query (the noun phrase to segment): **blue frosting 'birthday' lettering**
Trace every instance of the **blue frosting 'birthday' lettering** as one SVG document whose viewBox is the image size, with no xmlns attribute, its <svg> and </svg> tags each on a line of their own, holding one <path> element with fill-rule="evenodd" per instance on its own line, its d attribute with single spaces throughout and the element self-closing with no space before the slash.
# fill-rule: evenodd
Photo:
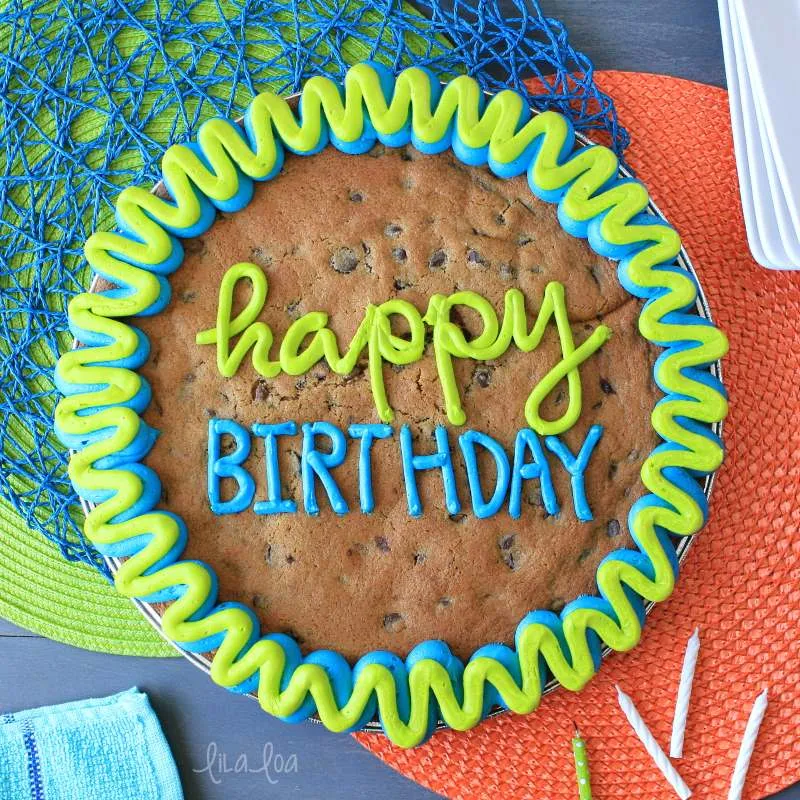
<svg viewBox="0 0 800 800">
<path fill-rule="evenodd" d="M 294 513 L 297 509 L 296 503 L 292 500 L 282 498 L 280 473 L 278 460 L 277 437 L 283 435 L 296 435 L 297 427 L 295 421 L 287 421 L 279 424 L 265 424 L 257 423 L 253 425 L 252 430 L 255 435 L 264 439 L 265 443 L 265 452 L 267 491 L 268 500 L 256 502 L 253 509 L 256 514 L 267 515 L 282 513 Z"/>
<path fill-rule="evenodd" d="M 403 425 L 400 432 L 401 454 L 409 514 L 414 518 L 422 515 L 422 505 L 419 495 L 416 479 L 416 472 L 433 469 L 441 469 L 444 487 L 445 504 L 449 514 L 457 514 L 462 509 L 457 494 L 455 476 L 447 431 L 443 426 L 437 426 L 435 430 L 436 452 L 430 454 L 414 455 L 411 430 L 408 425 Z"/>
<path fill-rule="evenodd" d="M 501 444 L 486 434 L 478 431 L 471 430 L 459 436 L 459 443 L 464 457 L 474 514 L 480 519 L 487 518 L 495 514 L 502 505 L 508 490 L 510 475 L 510 470 L 508 457 Z M 495 489 L 489 501 L 484 500 L 480 471 L 478 466 L 475 445 L 480 445 L 490 453 L 495 460 L 496 470 Z"/>
<path fill-rule="evenodd" d="M 252 502 L 255 491 L 255 482 L 251 475 L 241 466 L 250 453 L 250 438 L 248 430 L 232 420 L 215 418 L 209 421 L 208 495 L 211 509 L 217 515 L 234 513 L 244 510 Z M 227 501 L 221 499 L 221 482 L 222 478 L 231 478 L 236 482 L 238 487 L 234 497 Z M 221 455 L 222 437 L 227 434 L 234 439 L 235 447 L 231 454 Z"/>
<path fill-rule="evenodd" d="M 539 479 L 542 500 L 547 514 L 554 515 L 559 513 L 560 509 L 557 500 L 551 476 L 549 465 L 538 437 L 532 429 L 524 428 L 519 431 L 516 438 L 509 501 L 509 513 L 512 518 L 519 519 L 521 512 L 521 504 L 522 484 L 523 480 Z M 533 462 L 525 462 L 526 449 L 530 451 L 533 457 Z"/>
<path fill-rule="evenodd" d="M 308 514 L 315 515 L 319 513 L 319 507 L 317 502 L 314 475 L 318 477 L 327 493 L 332 509 L 339 515 L 345 514 L 349 510 L 339 488 L 330 472 L 331 468 L 339 466 L 345 460 L 347 447 L 345 436 L 339 428 L 329 422 L 315 422 L 302 425 L 303 439 L 301 474 L 305 509 Z M 327 436 L 331 441 L 331 450 L 327 453 L 317 450 L 315 442 L 318 435 Z"/>
<path fill-rule="evenodd" d="M 502 444 L 483 432 L 472 430 L 465 431 L 458 440 L 465 467 L 473 512 L 477 518 L 484 519 L 497 514 L 507 499 L 509 516 L 517 520 L 521 514 L 523 481 L 537 480 L 547 514 L 556 515 L 560 510 L 552 478 L 551 468 L 539 437 L 530 427 L 517 432 L 512 463 Z M 208 496 L 211 510 L 219 515 L 241 512 L 253 502 L 256 487 L 254 479 L 244 466 L 251 449 L 250 434 L 246 428 L 230 419 L 212 419 L 209 423 L 208 464 Z M 302 452 L 300 469 L 304 511 L 310 515 L 320 514 L 316 485 L 320 483 L 335 514 L 347 514 L 349 508 L 332 472 L 346 460 L 348 446 L 347 435 L 331 422 L 317 421 L 302 425 Z M 441 425 L 434 430 L 435 452 L 415 453 L 411 428 L 404 424 L 399 430 L 400 452 L 409 516 L 421 517 L 423 506 L 417 483 L 417 472 L 431 470 L 441 470 L 445 510 L 451 515 L 459 513 L 462 507 L 458 495 L 452 451 L 447 429 Z M 264 441 L 267 500 L 258 500 L 253 506 L 254 512 L 261 515 L 297 513 L 297 502 L 283 497 L 278 452 L 278 437 L 296 435 L 299 427 L 292 420 L 280 423 L 252 425 L 252 433 Z M 544 443 L 570 476 L 575 514 L 580 521 L 591 521 L 593 517 L 586 494 L 585 475 L 591 457 L 603 433 L 602 425 L 593 425 L 576 455 L 558 436 L 546 436 Z M 360 511 L 371 514 L 375 506 L 372 476 L 372 452 L 377 442 L 394 436 L 390 424 L 351 424 L 347 432 L 351 440 L 359 442 L 358 480 Z M 487 472 L 480 473 L 478 448 L 482 448 L 494 461 L 494 486 L 487 486 Z M 231 479 L 237 487 L 232 498 L 223 501 L 221 487 L 223 479 Z M 233 440 L 233 449 L 223 455 L 222 440 L 227 435 Z M 328 438 L 329 446 L 317 449 L 318 438 Z"/>
<path fill-rule="evenodd" d="M 374 498 L 372 484 L 372 471 L 371 456 L 372 446 L 375 440 L 392 437 L 392 427 L 386 424 L 354 424 L 349 427 L 349 434 L 352 439 L 361 439 L 359 459 L 359 486 L 360 508 L 363 513 L 371 513 L 374 509 Z"/>
<path fill-rule="evenodd" d="M 585 473 L 590 457 L 602 435 L 604 429 L 599 425 L 592 425 L 577 456 L 573 455 L 567 446 L 556 436 L 547 436 L 545 440 L 546 447 L 559 458 L 570 475 L 575 513 L 580 521 L 591 521 L 593 517 L 585 492 Z"/>
</svg>

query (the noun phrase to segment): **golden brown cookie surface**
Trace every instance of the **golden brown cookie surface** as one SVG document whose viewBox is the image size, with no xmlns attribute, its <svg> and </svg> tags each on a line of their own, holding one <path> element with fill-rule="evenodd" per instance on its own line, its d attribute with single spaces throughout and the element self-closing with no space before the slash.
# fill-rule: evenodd
<svg viewBox="0 0 800 800">
<path fill-rule="evenodd" d="M 171 279 L 173 298 L 167 311 L 136 323 L 152 339 L 151 357 L 142 371 L 153 387 L 154 399 L 144 418 L 162 433 L 147 461 L 163 479 L 164 505 L 184 518 L 191 534 L 186 556 L 210 562 L 220 578 L 220 598 L 245 602 L 256 610 L 266 630 L 291 632 L 305 651 L 331 647 L 353 661 L 368 650 L 387 649 L 403 655 L 424 639 L 443 639 L 463 658 L 488 641 L 511 642 L 517 622 L 532 608 L 555 608 L 592 588 L 597 564 L 609 550 L 628 544 L 626 512 L 642 491 L 638 476 L 642 460 L 657 442 L 648 419 L 659 394 L 652 380 L 653 351 L 635 330 L 640 305 L 620 288 L 613 265 L 561 230 L 552 207 L 533 198 L 523 177 L 507 182 L 458 163 L 452 155 L 422 156 L 409 148 L 353 158 L 329 148 L 312 158 L 288 157 L 282 175 L 257 189 L 253 201 L 241 212 L 219 218 L 206 236 L 185 242 L 186 260 Z M 242 260 L 261 265 L 269 280 L 269 299 L 261 315 L 280 341 L 292 320 L 310 311 L 324 310 L 341 343 L 349 342 L 369 304 L 400 296 L 424 312 L 432 294 L 472 289 L 490 300 L 500 315 L 506 289 L 520 288 L 532 317 L 549 281 L 563 282 L 576 344 L 602 322 L 612 329 L 614 337 L 582 366 L 583 404 L 580 421 L 562 437 L 575 452 L 593 423 L 605 429 L 585 475 L 593 522 L 579 522 L 574 515 L 569 478 L 555 457 L 549 457 L 561 514 L 546 514 L 535 481 L 526 482 L 521 518 L 512 520 L 505 509 L 481 521 L 472 512 L 463 463 L 456 447 L 453 452 L 462 511 L 452 516 L 444 509 L 441 475 L 421 472 L 417 478 L 425 513 L 417 519 L 409 517 L 397 436 L 375 443 L 373 450 L 374 513 L 358 511 L 358 445 L 351 441 L 346 462 L 333 472 L 351 511 L 335 516 L 318 487 L 321 515 L 312 518 L 303 512 L 299 467 L 301 436 L 281 438 L 280 459 L 284 495 L 298 502 L 298 513 L 264 517 L 248 510 L 218 517 L 209 510 L 206 480 L 209 417 L 230 418 L 247 427 L 259 422 L 327 420 L 344 430 L 352 423 L 379 422 L 364 364 L 350 376 L 336 376 L 322 362 L 301 376 L 259 377 L 248 359 L 230 380 L 218 374 L 214 348 L 195 344 L 195 333 L 214 325 L 220 281 L 227 268 Z M 455 361 L 468 427 L 488 433 L 512 452 L 515 433 L 525 425 L 524 403 L 534 384 L 561 358 L 556 331 L 551 327 L 539 348 L 527 354 L 512 347 L 493 363 Z M 410 424 L 418 452 L 432 452 L 434 426 L 447 425 L 453 446 L 461 429 L 448 424 L 431 346 L 423 360 L 405 367 L 383 367 L 387 391 L 398 425 Z M 267 496 L 263 442 L 255 439 L 246 467 L 256 480 L 256 499 Z M 562 414 L 567 398 L 564 384 L 546 401 L 544 417 Z M 467 311 L 460 322 L 474 335 L 480 327 Z"/>
</svg>

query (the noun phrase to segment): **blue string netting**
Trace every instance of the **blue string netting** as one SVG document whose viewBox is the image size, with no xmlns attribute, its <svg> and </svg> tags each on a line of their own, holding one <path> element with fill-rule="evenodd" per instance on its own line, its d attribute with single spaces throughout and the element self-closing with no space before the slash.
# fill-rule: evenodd
<svg viewBox="0 0 800 800">
<path fill-rule="evenodd" d="M 544 16 L 537 2 L 514 0 L 502 14 L 496 1 L 442 5 L 432 0 L 415 1 L 414 7 L 392 0 L 369 2 L 312 0 L 308 2 L 152 0 L 0 0 L 0 137 L 3 161 L 0 188 L 0 502 L 13 509 L 27 526 L 56 543 L 67 559 L 91 563 L 105 572 L 103 562 L 79 532 L 83 514 L 67 479 L 66 455 L 52 434 L 52 414 L 58 398 L 51 375 L 58 354 L 72 345 L 64 316 L 69 297 L 87 287 L 88 273 L 80 248 L 91 230 L 112 227 L 113 201 L 122 185 L 154 183 L 164 147 L 193 135 L 202 121 L 214 115 L 236 118 L 259 89 L 294 92 L 310 74 L 325 72 L 341 78 L 348 65 L 366 58 L 378 59 L 396 70 L 411 64 L 424 65 L 445 77 L 464 72 L 475 76 L 489 92 L 508 86 L 526 93 L 523 79 L 534 78 L 538 89 L 530 102 L 539 107 L 554 107 L 571 116 L 579 130 L 599 135 L 621 155 L 629 139 L 618 123 L 612 100 L 595 86 L 591 60 L 571 47 L 562 24 Z"/>
</svg>

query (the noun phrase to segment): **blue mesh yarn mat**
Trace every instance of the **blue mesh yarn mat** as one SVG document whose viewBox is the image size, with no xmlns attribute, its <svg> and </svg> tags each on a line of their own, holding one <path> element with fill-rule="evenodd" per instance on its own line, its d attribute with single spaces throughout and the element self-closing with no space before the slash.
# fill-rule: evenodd
<svg viewBox="0 0 800 800">
<path fill-rule="evenodd" d="M 112 202 L 122 185 L 154 183 L 164 147 L 194 134 L 201 121 L 215 115 L 235 118 L 258 90 L 295 91 L 308 76 L 323 71 L 340 78 L 349 64 L 369 57 L 398 68 L 417 63 L 445 76 L 464 72 L 474 75 L 490 92 L 506 86 L 525 92 L 524 78 L 537 78 L 542 91 L 530 100 L 538 107 L 554 107 L 570 115 L 578 129 L 601 134 L 621 154 L 628 134 L 618 125 L 612 101 L 595 87 L 591 61 L 571 47 L 561 23 L 545 17 L 536 1 L 513 0 L 504 16 L 495 1 L 440 3 L 420 0 L 412 7 L 393 0 L 312 0 L 284 3 L 267 0 L 0 0 L 0 134 L 3 178 L 0 184 L 0 498 L 17 512 L 25 524 L 57 543 L 66 558 L 105 567 L 80 534 L 81 511 L 67 479 L 65 455 L 50 432 L 56 397 L 51 372 L 59 353 L 71 345 L 64 318 L 68 299 L 87 285 L 87 271 L 81 255 L 82 242 L 93 229 L 112 226 Z"/>
</svg>

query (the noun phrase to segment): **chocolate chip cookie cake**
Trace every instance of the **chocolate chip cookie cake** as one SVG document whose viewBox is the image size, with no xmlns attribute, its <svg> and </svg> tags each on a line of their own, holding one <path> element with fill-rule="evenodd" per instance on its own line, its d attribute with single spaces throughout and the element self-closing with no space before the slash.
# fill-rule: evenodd
<svg viewBox="0 0 800 800">
<path fill-rule="evenodd" d="M 298 103 L 265 92 L 254 99 L 241 122 L 210 119 L 192 141 L 166 150 L 159 187 L 129 187 L 118 196 L 116 231 L 93 233 L 84 250 L 97 278 L 69 307 L 77 345 L 60 360 L 56 377 L 64 396 L 56 412 L 56 432 L 73 452 L 70 475 L 87 508 L 85 534 L 112 564 L 118 591 L 139 601 L 175 645 L 204 659 L 217 684 L 256 696 L 266 711 L 291 722 L 315 715 L 333 731 L 355 730 L 375 720 L 401 746 L 416 746 L 440 723 L 467 730 L 497 706 L 524 714 L 536 708 L 550 680 L 579 690 L 599 668 L 602 648 L 628 650 L 639 640 L 646 604 L 670 596 L 677 574 L 676 544 L 702 527 L 708 510 L 703 481 L 723 457 L 716 427 L 727 407 L 715 367 L 727 344 L 704 314 L 677 234 L 655 211 L 642 184 L 624 175 L 607 147 L 577 145 L 568 119 L 553 111 L 536 113 L 512 90 L 485 97 L 473 79 L 462 76 L 445 85 L 417 67 L 396 75 L 368 62 L 351 68 L 342 87 L 322 76 L 309 80 Z"/>
</svg>

